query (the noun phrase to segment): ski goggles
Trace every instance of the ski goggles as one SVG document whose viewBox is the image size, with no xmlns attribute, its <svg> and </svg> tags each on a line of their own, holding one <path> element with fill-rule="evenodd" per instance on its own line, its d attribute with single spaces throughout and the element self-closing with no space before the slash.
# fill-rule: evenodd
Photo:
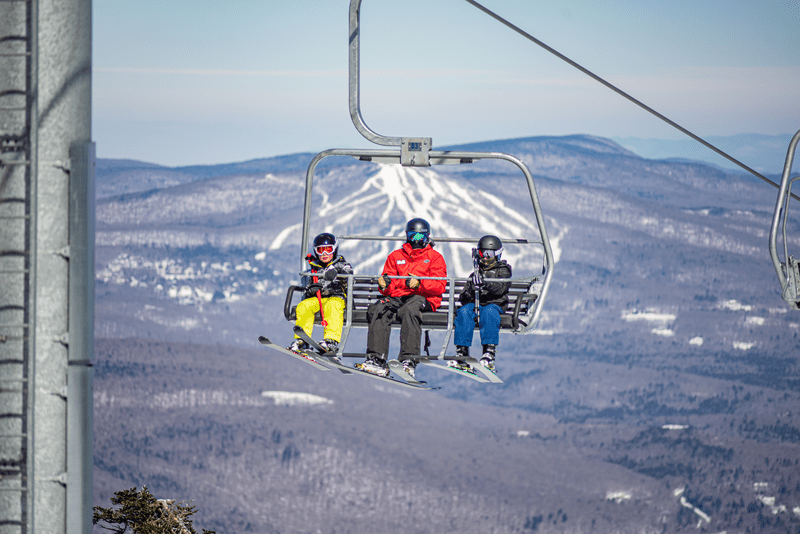
<svg viewBox="0 0 800 534">
<path fill-rule="evenodd" d="M 427 234 L 425 233 L 411 231 L 407 233 L 407 242 L 423 242 L 427 241 Z"/>
<path fill-rule="evenodd" d="M 322 255 L 333 254 L 335 249 L 334 245 L 322 245 L 315 247 L 315 250 L 318 255 Z"/>
<path fill-rule="evenodd" d="M 484 250 L 478 249 L 478 253 L 481 258 L 499 258 L 502 253 L 502 248 L 496 250 Z"/>
</svg>

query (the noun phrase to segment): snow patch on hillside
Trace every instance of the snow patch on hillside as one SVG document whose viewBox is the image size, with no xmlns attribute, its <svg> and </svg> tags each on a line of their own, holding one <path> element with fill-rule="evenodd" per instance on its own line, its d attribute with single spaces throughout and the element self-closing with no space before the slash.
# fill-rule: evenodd
<svg viewBox="0 0 800 534">
<path fill-rule="evenodd" d="M 299 405 L 333 404 L 332 400 L 319 396 L 307 393 L 302 393 L 282 391 L 262 391 L 261 396 L 273 399 L 275 405 L 294 406 Z"/>
<path fill-rule="evenodd" d="M 541 242 L 532 207 L 530 212 L 522 213 L 511 208 L 499 197 L 458 180 L 446 177 L 433 170 L 425 168 L 408 168 L 397 165 L 380 165 L 378 171 L 366 179 L 362 186 L 351 194 L 331 202 L 331 197 L 325 196 L 322 205 L 313 216 L 324 221 L 324 230 L 338 235 L 363 232 L 367 228 L 371 234 L 390 236 L 402 236 L 406 221 L 419 216 L 430 223 L 434 242 L 437 236 L 471 238 L 476 239 L 485 234 L 492 234 L 504 238 L 519 238 Z M 401 241 L 342 244 L 356 273 L 378 273 L 390 251 L 399 247 Z M 475 243 L 439 243 L 436 248 L 446 257 L 449 275 L 465 276 L 472 270 L 471 251 Z M 542 245 L 520 245 L 505 243 L 504 258 L 512 265 L 542 265 Z M 564 226 L 557 233 L 557 243 L 566 232 Z"/>
</svg>

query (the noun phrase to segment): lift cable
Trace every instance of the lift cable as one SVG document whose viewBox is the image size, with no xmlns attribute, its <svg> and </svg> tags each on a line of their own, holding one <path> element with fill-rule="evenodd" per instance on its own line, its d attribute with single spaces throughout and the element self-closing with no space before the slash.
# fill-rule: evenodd
<svg viewBox="0 0 800 534">
<path fill-rule="evenodd" d="M 579 70 L 640 107 L 727 159 L 765 182 L 779 189 L 779 185 L 716 147 L 670 119 L 610 83 L 531 35 L 507 20 L 483 6 L 474 0 L 465 0 L 469 3 L 518 33 Z M 792 193 L 791 196 L 798 201 L 800 197 Z"/>
</svg>

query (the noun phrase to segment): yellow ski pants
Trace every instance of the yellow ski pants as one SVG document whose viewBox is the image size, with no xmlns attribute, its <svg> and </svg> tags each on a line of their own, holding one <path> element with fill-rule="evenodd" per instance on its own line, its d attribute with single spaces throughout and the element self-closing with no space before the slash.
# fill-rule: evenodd
<svg viewBox="0 0 800 534">
<path fill-rule="evenodd" d="M 327 323 L 323 335 L 324 339 L 329 339 L 338 342 L 340 341 L 343 327 L 345 302 L 341 297 L 327 297 L 321 299 L 324 317 L 324 319 Z M 307 335 L 312 336 L 315 314 L 320 309 L 319 304 L 319 299 L 315 297 L 305 299 L 298 304 L 296 310 L 296 325 L 301 327 L 305 331 Z"/>
</svg>

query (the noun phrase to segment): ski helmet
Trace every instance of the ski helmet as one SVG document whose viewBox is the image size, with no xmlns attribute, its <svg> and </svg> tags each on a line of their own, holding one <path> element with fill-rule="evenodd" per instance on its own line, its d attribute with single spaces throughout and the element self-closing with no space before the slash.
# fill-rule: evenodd
<svg viewBox="0 0 800 534">
<path fill-rule="evenodd" d="M 333 255 L 331 261 L 337 258 L 338 242 L 334 235 L 330 233 L 323 233 L 315 236 L 313 243 L 313 253 L 315 258 L 322 262 L 321 255 L 324 253 L 332 253 Z"/>
<path fill-rule="evenodd" d="M 415 218 L 407 222 L 406 229 L 406 242 L 411 244 L 413 248 L 424 248 L 430 241 L 430 226 L 428 222 L 420 218 Z"/>
<path fill-rule="evenodd" d="M 485 266 L 490 266 L 500 260 L 503 250 L 502 241 L 497 237 L 493 235 L 486 235 L 479 239 L 477 251 L 481 264 Z"/>
</svg>

